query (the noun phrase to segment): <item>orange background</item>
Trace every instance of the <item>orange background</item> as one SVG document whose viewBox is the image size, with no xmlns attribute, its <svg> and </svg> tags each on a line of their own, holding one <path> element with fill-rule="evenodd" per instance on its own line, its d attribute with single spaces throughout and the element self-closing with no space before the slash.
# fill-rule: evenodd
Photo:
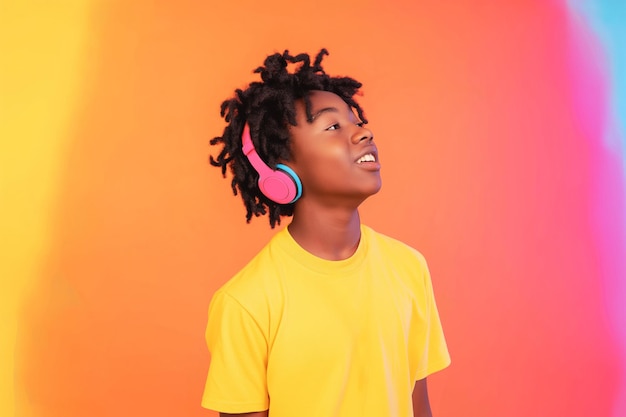
<svg viewBox="0 0 626 417">
<path fill-rule="evenodd" d="M 231 195 L 229 182 L 208 165 L 209 139 L 221 133 L 220 102 L 255 78 L 252 72 L 268 54 L 281 50 L 315 53 L 323 46 L 331 52 L 324 65 L 329 74 L 351 76 L 365 83 L 361 100 L 379 145 L 383 166 L 383 191 L 363 204 L 362 221 L 419 249 L 428 258 L 453 365 L 430 379 L 431 402 L 436 416 L 609 416 L 623 400 L 625 351 L 618 339 L 616 313 L 606 307 L 626 272 L 624 264 L 624 177 L 619 158 L 600 142 L 609 91 L 602 54 L 582 21 L 573 18 L 561 2 L 531 1 L 486 2 L 386 1 L 255 2 L 42 1 L 3 4 L 3 107 L 2 162 L 3 306 L 2 354 L 4 415 L 43 417 L 215 415 L 198 407 L 209 360 L 203 340 L 208 303 L 214 290 L 245 264 L 273 234 L 265 217 L 246 224 L 243 203 Z"/>
</svg>

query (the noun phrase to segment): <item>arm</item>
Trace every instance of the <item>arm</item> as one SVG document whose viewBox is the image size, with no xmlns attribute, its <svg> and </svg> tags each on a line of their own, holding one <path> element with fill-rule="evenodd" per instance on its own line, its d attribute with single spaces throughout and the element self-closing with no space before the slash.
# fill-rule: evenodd
<svg viewBox="0 0 626 417">
<path fill-rule="evenodd" d="M 270 408 L 266 382 L 267 345 L 266 338 L 257 321 L 242 305 L 238 300 L 220 289 L 214 296 L 210 304 L 206 336 L 208 349 L 212 355 L 202 402 L 202 407 L 221 412 L 221 416 L 264 417 L 269 415 L 264 410 Z"/>
<path fill-rule="evenodd" d="M 423 377 L 423 379 L 416 381 L 412 395 L 413 409 L 413 413 L 414 417 L 432 417 L 427 388 L 427 379 Z"/>
</svg>

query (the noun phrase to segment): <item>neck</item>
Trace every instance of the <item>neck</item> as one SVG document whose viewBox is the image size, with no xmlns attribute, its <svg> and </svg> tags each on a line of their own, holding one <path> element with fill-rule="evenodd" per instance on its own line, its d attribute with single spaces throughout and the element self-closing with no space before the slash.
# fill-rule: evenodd
<svg viewBox="0 0 626 417">
<path fill-rule="evenodd" d="M 296 205 L 292 221 L 288 227 L 290 234 L 301 247 L 310 253 L 318 257 L 329 260 L 341 260 L 346 259 L 353 255 L 359 245 L 360 237 L 360 217 L 357 209 L 315 207 L 308 205 Z"/>
</svg>

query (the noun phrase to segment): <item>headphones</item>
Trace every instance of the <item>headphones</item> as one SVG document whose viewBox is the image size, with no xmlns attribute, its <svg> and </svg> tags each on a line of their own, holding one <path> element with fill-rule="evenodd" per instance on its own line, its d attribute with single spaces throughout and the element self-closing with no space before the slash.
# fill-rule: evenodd
<svg viewBox="0 0 626 417">
<path fill-rule="evenodd" d="M 288 204 L 293 203 L 301 197 L 302 191 L 302 184 L 297 174 L 289 167 L 283 164 L 276 164 L 276 171 L 262 161 L 255 148 L 251 138 L 249 125 L 246 123 L 243 130 L 242 137 L 242 149 L 244 154 L 259 175 L 258 184 L 259 188 L 264 195 L 271 200 L 279 204 Z"/>
</svg>

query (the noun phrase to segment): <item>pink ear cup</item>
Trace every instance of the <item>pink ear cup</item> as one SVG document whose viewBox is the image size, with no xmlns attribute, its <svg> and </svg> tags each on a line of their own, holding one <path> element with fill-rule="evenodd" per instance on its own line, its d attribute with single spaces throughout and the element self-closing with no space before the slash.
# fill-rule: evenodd
<svg viewBox="0 0 626 417">
<path fill-rule="evenodd" d="M 243 152 L 259 175 L 258 184 L 259 188 L 264 195 L 271 200 L 279 204 L 287 204 L 295 202 L 300 196 L 302 188 L 301 183 L 295 172 L 285 165 L 278 164 L 278 170 L 273 170 L 261 160 L 255 148 L 251 139 L 249 126 L 246 122 L 242 135 L 242 148 Z"/>
<path fill-rule="evenodd" d="M 293 202 L 297 195 L 297 191 L 293 179 L 283 172 L 275 171 L 267 175 L 261 174 L 258 183 L 260 189 L 263 194 L 273 201 L 280 204 L 287 204 Z"/>
</svg>

